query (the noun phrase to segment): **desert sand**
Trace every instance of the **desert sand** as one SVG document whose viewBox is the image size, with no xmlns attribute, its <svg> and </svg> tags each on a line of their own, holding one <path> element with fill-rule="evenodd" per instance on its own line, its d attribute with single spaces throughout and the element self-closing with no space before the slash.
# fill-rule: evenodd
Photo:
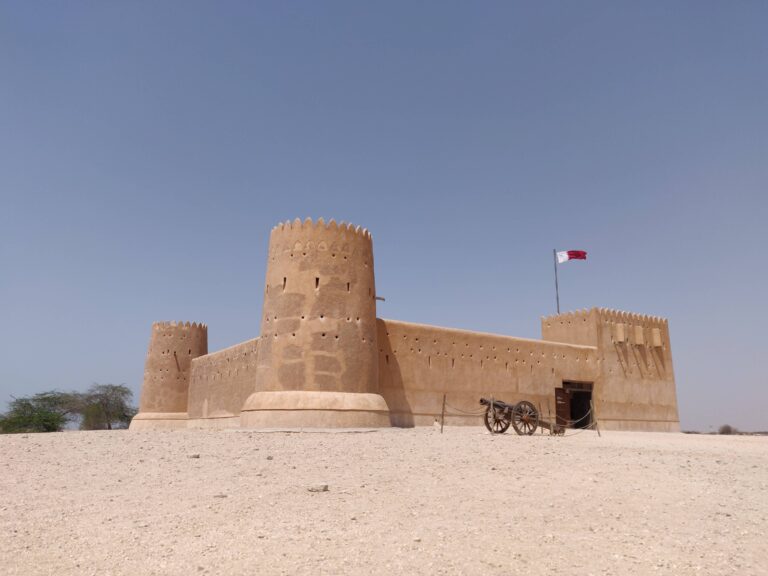
<svg viewBox="0 0 768 576">
<path fill-rule="evenodd" d="M 331 432 L 182 431 L 174 432 L 75 432 L 0 436 L 0 571 L 5 575 L 363 574 L 768 574 L 768 438 L 760 437 L 608 432 L 599 437 L 592 430 L 567 437 L 490 435 L 481 427 L 450 427 L 441 435 L 437 428 Z"/>
</svg>

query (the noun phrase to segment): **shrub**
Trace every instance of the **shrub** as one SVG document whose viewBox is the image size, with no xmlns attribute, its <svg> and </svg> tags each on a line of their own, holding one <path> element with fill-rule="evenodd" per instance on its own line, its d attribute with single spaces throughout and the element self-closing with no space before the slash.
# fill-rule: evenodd
<svg viewBox="0 0 768 576">
<path fill-rule="evenodd" d="M 50 432 L 61 431 L 69 420 L 73 411 L 73 395 L 52 391 L 37 394 L 28 398 L 14 398 L 10 404 L 8 412 L 0 418 L 0 432 L 7 433 L 36 432 Z"/>
</svg>

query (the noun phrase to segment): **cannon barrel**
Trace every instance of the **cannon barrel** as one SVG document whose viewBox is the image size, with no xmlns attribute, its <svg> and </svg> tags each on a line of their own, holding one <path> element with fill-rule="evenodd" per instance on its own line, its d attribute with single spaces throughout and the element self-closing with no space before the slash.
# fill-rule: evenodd
<svg viewBox="0 0 768 576">
<path fill-rule="evenodd" d="M 510 409 L 514 408 L 515 404 L 508 404 L 502 401 L 497 400 L 493 400 L 493 406 L 495 409 L 502 410 Z M 490 407 L 491 403 L 491 399 L 481 398 L 480 400 L 480 404 L 486 406 Z"/>
</svg>

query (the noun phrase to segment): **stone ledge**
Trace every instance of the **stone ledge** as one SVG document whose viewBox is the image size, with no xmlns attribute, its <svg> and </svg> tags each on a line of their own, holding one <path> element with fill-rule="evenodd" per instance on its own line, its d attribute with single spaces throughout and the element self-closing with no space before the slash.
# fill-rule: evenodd
<svg viewBox="0 0 768 576">
<path fill-rule="evenodd" d="M 307 391 L 270 391 L 253 393 L 246 401 L 241 414 L 240 423 L 243 428 L 372 428 L 390 427 L 389 410 L 385 400 L 379 394 Z"/>
<path fill-rule="evenodd" d="M 151 412 L 143 412 L 136 415 L 132 420 L 129 427 L 130 430 L 171 430 L 186 429 L 187 425 L 188 417 L 187 413 L 175 412 L 171 413 Z"/>
</svg>

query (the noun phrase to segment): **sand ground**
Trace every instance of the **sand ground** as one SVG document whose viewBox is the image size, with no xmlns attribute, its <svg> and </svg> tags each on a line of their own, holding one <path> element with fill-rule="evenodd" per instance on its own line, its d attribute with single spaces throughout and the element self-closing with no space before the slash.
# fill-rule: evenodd
<svg viewBox="0 0 768 576">
<path fill-rule="evenodd" d="M 601 439 L 592 431 L 569 437 L 490 435 L 482 428 L 453 427 L 441 434 L 434 428 L 380 430 L 369 432 L 303 433 L 235 431 L 131 432 L 77 432 L 0 436 L 0 573 L 10 575 L 363 574 L 768 574 L 768 438 L 608 432 Z"/>
</svg>

